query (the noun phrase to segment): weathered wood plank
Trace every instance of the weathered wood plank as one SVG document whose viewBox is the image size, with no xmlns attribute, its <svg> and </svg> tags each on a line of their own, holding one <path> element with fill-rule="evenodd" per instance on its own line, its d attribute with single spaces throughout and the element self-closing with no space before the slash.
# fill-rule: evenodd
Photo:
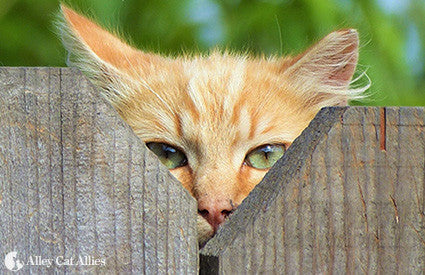
<svg viewBox="0 0 425 275">
<path fill-rule="evenodd" d="M 272 169 L 215 236 L 201 251 L 201 274 L 263 273 L 285 274 L 324 273 L 378 273 L 423 274 L 425 270 L 425 128 L 425 109 L 394 107 L 381 110 L 377 108 L 352 107 L 348 108 L 330 108 L 322 110 L 312 123 L 294 143 L 285 155 Z M 385 131 L 381 131 L 382 123 L 386 124 Z"/>
<path fill-rule="evenodd" d="M 96 92 L 90 83 L 77 70 L 58 68 L 0 68 L 0 256 L 13 251 L 18 252 L 18 256 L 26 265 L 21 269 L 25 273 L 78 273 L 82 272 L 99 273 L 182 273 L 197 274 L 198 246 L 196 235 L 196 203 L 193 199 L 146 148 L 111 107 Z M 62 265 L 54 264 L 50 267 L 26 264 L 29 259 L 36 256 L 62 260 L 87 256 L 106 261 L 106 265 Z M 0 266 L 0 273 L 5 274 L 7 270 L 3 262 Z"/>
<path fill-rule="evenodd" d="M 20 259 L 26 262 L 30 257 L 41 256 L 49 260 L 61 256 L 67 259 L 83 256 L 106 260 L 106 265 L 80 265 L 58 266 L 25 265 L 21 271 L 36 273 L 190 273 L 197 273 L 196 203 L 169 174 L 117 115 L 115 111 L 98 96 L 89 82 L 75 70 L 55 68 L 0 68 L 0 255 L 16 250 Z M 240 207 L 218 234 L 202 251 L 202 273 L 271 273 L 393 273 L 420 274 L 425 272 L 425 112 L 423 108 L 371 108 L 352 107 L 324 109 Z M 1 263 L 0 274 L 8 270 Z"/>
</svg>

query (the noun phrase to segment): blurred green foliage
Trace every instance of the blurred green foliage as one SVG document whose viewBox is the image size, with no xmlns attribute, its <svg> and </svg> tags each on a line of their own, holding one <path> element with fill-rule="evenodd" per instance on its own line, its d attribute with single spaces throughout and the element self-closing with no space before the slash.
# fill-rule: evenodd
<svg viewBox="0 0 425 275">
<path fill-rule="evenodd" d="M 366 70 L 372 82 L 369 99 L 355 104 L 370 105 L 425 105 L 425 1 L 421 0 L 225 0 L 218 1 L 204 0 L 67 0 L 68 5 L 94 18 L 103 25 L 119 31 L 135 45 L 143 49 L 173 55 L 189 52 L 204 52 L 217 45 L 241 52 L 280 54 L 299 53 L 331 31 L 342 28 L 355 28 L 359 30 L 361 41 L 359 69 Z M 59 2 L 55 0 L 2 0 L 0 4 L 0 66 L 65 66 L 66 55 L 57 36 L 53 23 L 59 8 Z"/>
</svg>

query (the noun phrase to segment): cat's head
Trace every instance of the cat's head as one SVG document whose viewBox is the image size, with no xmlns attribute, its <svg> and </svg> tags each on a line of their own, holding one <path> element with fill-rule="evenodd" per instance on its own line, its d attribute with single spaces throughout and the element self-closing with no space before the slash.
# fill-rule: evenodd
<svg viewBox="0 0 425 275">
<path fill-rule="evenodd" d="M 77 66 L 98 86 L 106 97 L 135 132 L 160 158 L 170 171 L 198 201 L 200 237 L 209 238 L 229 214 L 237 207 L 308 124 L 320 109 L 325 106 L 345 105 L 349 99 L 358 96 L 364 89 L 350 89 L 349 85 L 356 67 L 358 56 L 358 35 L 355 30 L 349 29 L 333 32 L 302 54 L 292 57 L 259 58 L 214 50 L 210 54 L 171 58 L 137 50 L 89 20 L 66 7 L 62 6 L 63 19 L 60 25 L 63 41 L 70 54 L 70 64 Z"/>
</svg>

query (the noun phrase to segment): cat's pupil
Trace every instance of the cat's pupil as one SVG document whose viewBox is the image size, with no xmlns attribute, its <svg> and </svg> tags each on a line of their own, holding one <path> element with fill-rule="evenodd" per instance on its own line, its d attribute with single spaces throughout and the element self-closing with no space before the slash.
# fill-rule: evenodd
<svg viewBox="0 0 425 275">
<path fill-rule="evenodd" d="M 258 169 L 268 169 L 272 167 L 276 163 L 279 158 L 281 158 L 286 150 L 285 144 L 267 144 L 258 147 L 251 151 L 246 155 L 245 162 L 249 166 Z"/>
<path fill-rule="evenodd" d="M 162 150 L 164 151 L 166 159 L 167 158 L 171 157 L 169 156 L 171 155 L 177 152 L 176 151 L 174 148 L 173 148 L 164 144 L 162 146 Z"/>
<path fill-rule="evenodd" d="M 188 163 L 186 155 L 183 152 L 176 148 L 172 146 L 165 143 L 157 142 L 150 142 L 146 144 L 149 149 L 154 153 L 155 153 L 161 162 L 169 169 L 173 169 L 185 166 Z"/>
<path fill-rule="evenodd" d="M 271 147 L 269 146 L 271 145 L 267 145 L 263 150 L 265 159 L 267 159 L 268 161 L 269 157 L 269 156 L 272 151 Z"/>
</svg>

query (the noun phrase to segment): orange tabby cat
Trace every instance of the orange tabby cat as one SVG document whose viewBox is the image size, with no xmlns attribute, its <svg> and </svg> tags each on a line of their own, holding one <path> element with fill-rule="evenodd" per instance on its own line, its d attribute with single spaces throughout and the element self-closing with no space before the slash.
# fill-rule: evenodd
<svg viewBox="0 0 425 275">
<path fill-rule="evenodd" d="M 198 227 L 200 244 L 209 239 L 232 211 L 237 207 L 307 125 L 323 106 L 345 105 L 348 100 L 359 96 L 366 88 L 350 89 L 349 85 L 356 67 L 358 56 L 358 33 L 351 29 L 333 32 L 304 53 L 294 57 L 281 57 L 259 58 L 213 50 L 209 55 L 185 56 L 174 58 L 139 51 L 66 6 L 62 6 L 62 19 L 59 26 L 65 47 L 70 53 L 70 64 L 77 66 L 98 86 L 106 97 L 135 132 L 160 159 L 198 202 Z"/>
</svg>

